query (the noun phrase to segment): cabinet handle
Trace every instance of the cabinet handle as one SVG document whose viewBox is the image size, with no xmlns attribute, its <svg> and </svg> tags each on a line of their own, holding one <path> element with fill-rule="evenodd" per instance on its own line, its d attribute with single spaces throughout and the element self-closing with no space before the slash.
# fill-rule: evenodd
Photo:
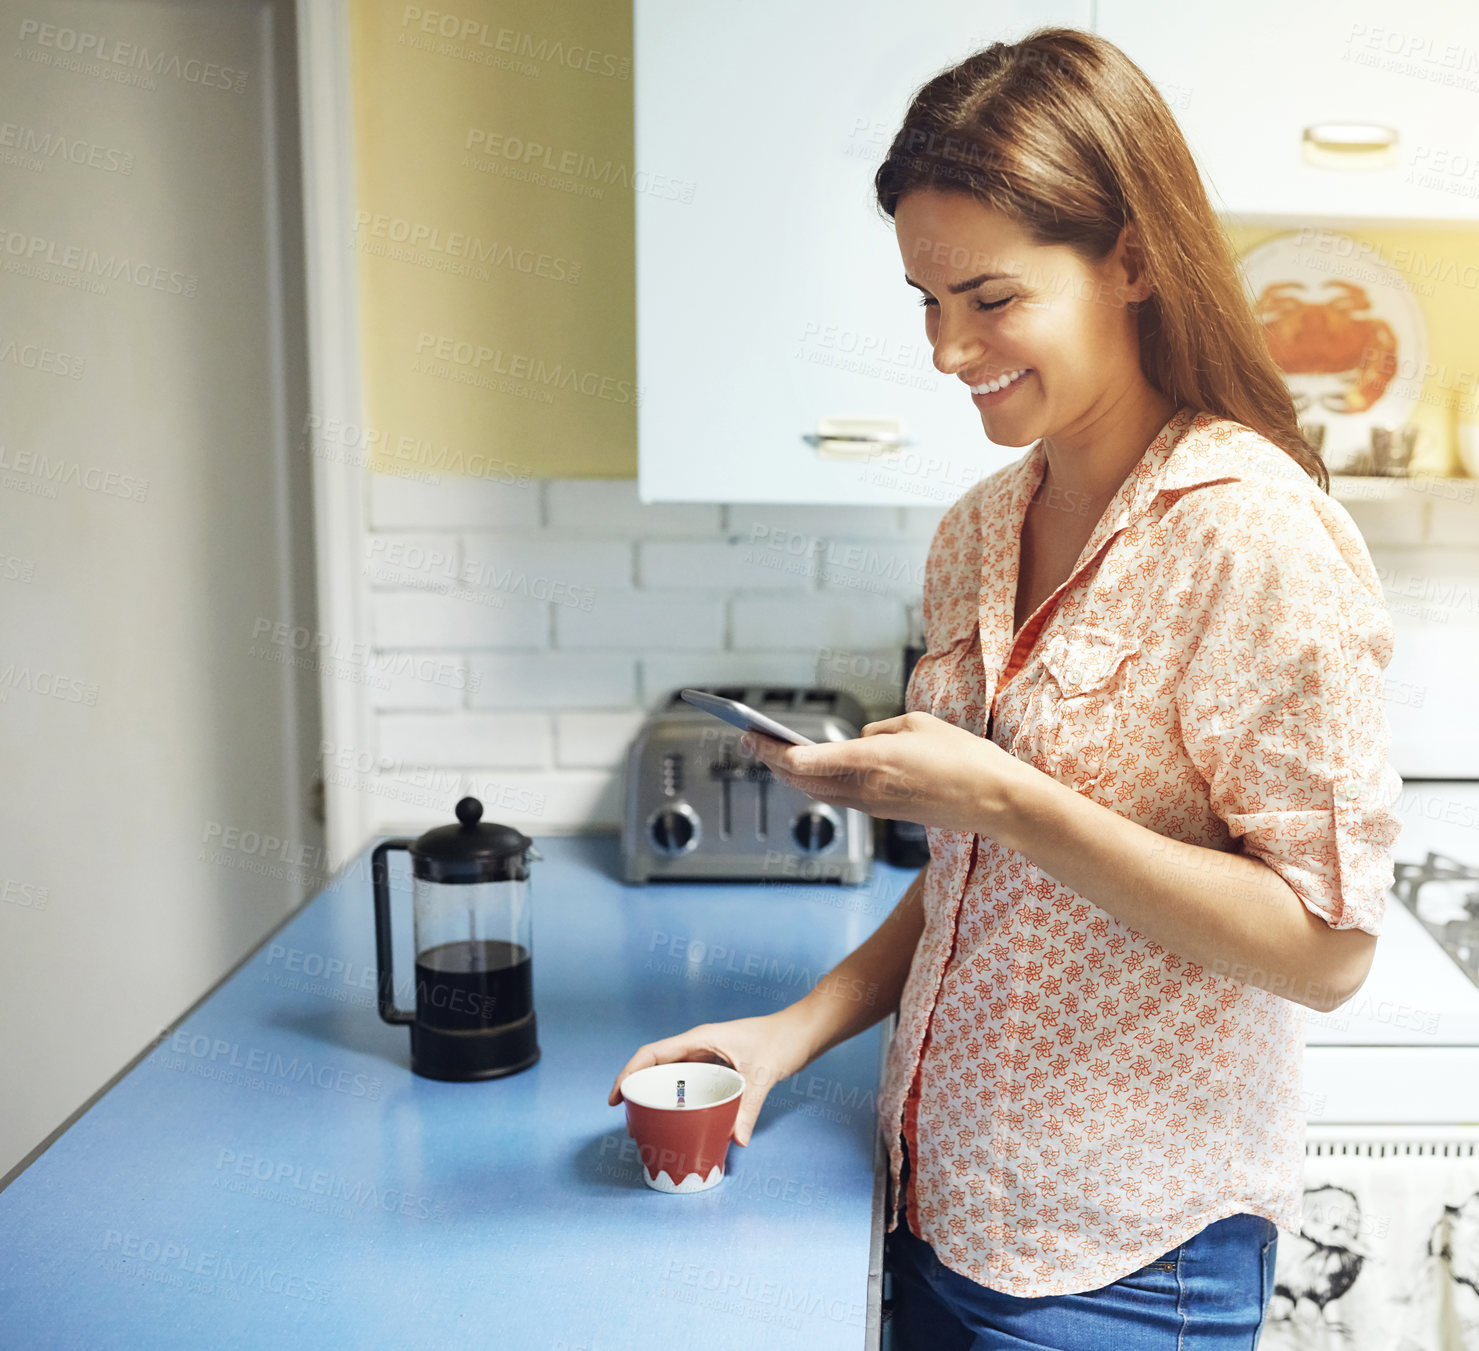
<svg viewBox="0 0 1479 1351">
<path fill-rule="evenodd" d="M 895 453 L 903 446 L 913 443 L 904 436 L 904 425 L 901 419 L 877 417 L 823 417 L 818 420 L 817 431 L 802 434 L 802 439 L 824 457 L 848 459 L 871 459 Z"/>
<path fill-rule="evenodd" d="M 1306 162 L 1321 168 L 1362 169 L 1385 167 L 1395 164 L 1398 135 L 1396 128 L 1372 124 L 1352 123 L 1325 123 L 1306 126 L 1302 140 L 1302 155 Z"/>
</svg>

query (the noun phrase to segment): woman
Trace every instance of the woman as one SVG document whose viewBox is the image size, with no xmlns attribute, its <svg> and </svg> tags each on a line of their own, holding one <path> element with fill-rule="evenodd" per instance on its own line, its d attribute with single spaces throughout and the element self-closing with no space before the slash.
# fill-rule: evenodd
<svg viewBox="0 0 1479 1351">
<path fill-rule="evenodd" d="M 878 1115 L 892 1154 L 888 1253 L 896 1347 L 1253 1347 L 1271 1296 L 1277 1225 L 1297 1232 L 1301 1217 L 1303 1016 L 1342 1004 L 1364 981 L 1383 916 L 1400 781 L 1387 763 L 1381 676 L 1392 635 L 1369 554 L 1298 426 L 1181 133 L 1151 83 L 1115 46 L 1087 32 L 1051 27 L 976 53 L 920 88 L 875 180 L 940 369 L 969 385 L 989 441 L 1029 451 L 972 487 L 944 514 L 929 550 L 923 598 L 929 646 L 908 682 L 905 715 L 869 724 L 853 742 L 798 747 L 751 735 L 749 747 L 777 776 L 823 802 L 924 824 L 932 858 L 880 929 L 798 1003 L 767 1016 L 702 1026 L 640 1048 L 616 1080 L 647 1064 L 689 1058 L 728 1060 L 750 1080 L 734 1135 L 745 1145 L 769 1087 L 898 1006 Z M 847 993 L 872 984 L 886 996 L 864 1007 Z"/>
</svg>

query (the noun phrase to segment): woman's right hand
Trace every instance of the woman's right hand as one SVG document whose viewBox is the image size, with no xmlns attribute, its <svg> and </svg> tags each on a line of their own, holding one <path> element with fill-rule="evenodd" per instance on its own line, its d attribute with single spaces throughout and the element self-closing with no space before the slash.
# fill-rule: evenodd
<svg viewBox="0 0 1479 1351">
<path fill-rule="evenodd" d="M 613 1106 L 621 1103 L 620 1082 L 630 1074 L 653 1065 L 682 1061 L 726 1063 L 745 1077 L 745 1087 L 731 1138 L 738 1144 L 746 1147 L 766 1096 L 775 1084 L 802 1070 L 812 1057 L 798 1018 L 787 1008 L 773 1014 L 698 1025 L 682 1033 L 640 1046 L 616 1077 L 607 1101 Z"/>
</svg>

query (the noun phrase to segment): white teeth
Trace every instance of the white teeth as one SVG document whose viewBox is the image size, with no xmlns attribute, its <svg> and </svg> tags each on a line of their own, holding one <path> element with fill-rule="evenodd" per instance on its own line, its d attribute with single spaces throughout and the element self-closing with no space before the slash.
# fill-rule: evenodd
<svg viewBox="0 0 1479 1351">
<path fill-rule="evenodd" d="M 1030 368 L 1022 368 L 1007 375 L 996 381 L 990 381 L 982 385 L 970 387 L 971 393 L 976 394 L 994 392 L 1005 387 L 1020 378 Z"/>
</svg>

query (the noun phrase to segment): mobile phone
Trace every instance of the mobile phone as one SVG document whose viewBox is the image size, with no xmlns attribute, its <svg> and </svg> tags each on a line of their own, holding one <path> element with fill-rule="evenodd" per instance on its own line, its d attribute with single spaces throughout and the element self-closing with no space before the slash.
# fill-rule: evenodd
<svg viewBox="0 0 1479 1351">
<path fill-rule="evenodd" d="M 744 731 L 758 731 L 795 745 L 815 745 L 814 741 L 740 702 L 692 688 L 682 688 L 679 696 L 697 707 Z"/>
</svg>

